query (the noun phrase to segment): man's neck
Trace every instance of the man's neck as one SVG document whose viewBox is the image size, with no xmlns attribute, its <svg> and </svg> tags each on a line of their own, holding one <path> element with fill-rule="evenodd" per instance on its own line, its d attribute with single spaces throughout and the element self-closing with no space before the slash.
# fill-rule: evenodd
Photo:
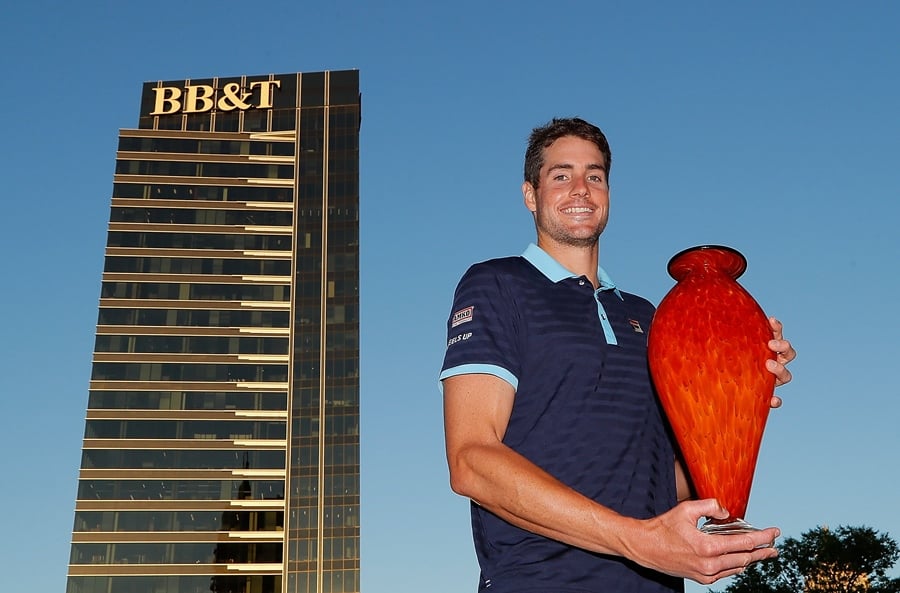
<svg viewBox="0 0 900 593">
<path fill-rule="evenodd" d="M 545 240 L 539 237 L 537 245 L 575 275 L 587 277 L 595 288 L 599 288 L 598 268 L 599 262 L 599 243 L 595 242 L 591 247 L 584 247 L 561 244 L 557 242 Z"/>
</svg>

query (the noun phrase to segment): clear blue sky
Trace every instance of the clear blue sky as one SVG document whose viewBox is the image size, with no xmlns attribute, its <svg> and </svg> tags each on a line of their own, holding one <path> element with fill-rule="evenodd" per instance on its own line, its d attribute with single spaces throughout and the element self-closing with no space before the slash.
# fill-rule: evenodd
<svg viewBox="0 0 900 593">
<path fill-rule="evenodd" d="M 601 263 L 619 285 L 658 302 L 673 283 L 664 272 L 669 255 L 692 244 L 723 243 L 740 249 L 750 262 L 742 282 L 768 312 L 781 318 L 800 355 L 792 367 L 796 381 L 780 391 L 786 405 L 770 417 L 750 502 L 749 519 L 795 536 L 818 525 L 867 525 L 900 539 L 898 468 L 900 402 L 897 258 L 900 254 L 900 4 L 893 2 L 639 2 L 499 1 L 409 2 L 51 2 L 37 0 L 6 5 L 0 18 L 3 124 L 2 336 L 0 344 L 4 533 L 0 540 L 5 592 L 64 591 L 118 129 L 136 127 L 143 81 L 358 68 L 363 95 L 361 142 L 362 462 L 362 582 L 365 593 L 474 591 L 477 572 L 470 539 L 467 503 L 449 491 L 443 455 L 441 408 L 436 378 L 443 354 L 444 326 L 456 280 L 472 261 L 521 252 L 534 234 L 519 192 L 525 138 L 530 129 L 556 115 L 579 115 L 605 129 L 613 147 L 611 223 L 601 241 Z"/>
</svg>

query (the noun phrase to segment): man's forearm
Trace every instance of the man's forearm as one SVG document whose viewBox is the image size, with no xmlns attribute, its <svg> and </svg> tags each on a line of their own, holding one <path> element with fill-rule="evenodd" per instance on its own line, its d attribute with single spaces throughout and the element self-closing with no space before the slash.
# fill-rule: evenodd
<svg viewBox="0 0 900 593">
<path fill-rule="evenodd" d="M 456 492 L 471 499 L 481 506 L 515 526 L 564 543 L 594 552 L 621 556 L 628 547 L 621 540 L 621 534 L 634 531 L 637 520 L 623 516 L 568 487 L 521 455 L 501 443 L 469 445 L 457 452 L 456 459 L 451 461 L 451 485 Z"/>
</svg>

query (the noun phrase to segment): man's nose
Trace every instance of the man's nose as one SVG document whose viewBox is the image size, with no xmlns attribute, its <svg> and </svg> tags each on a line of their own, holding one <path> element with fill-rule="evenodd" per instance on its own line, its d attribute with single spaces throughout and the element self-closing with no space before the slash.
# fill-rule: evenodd
<svg viewBox="0 0 900 593">
<path fill-rule="evenodd" d="M 589 189 L 588 185 L 585 180 L 581 177 L 574 177 L 573 183 L 571 191 L 571 195 L 576 196 L 585 196 L 589 195 Z"/>
</svg>

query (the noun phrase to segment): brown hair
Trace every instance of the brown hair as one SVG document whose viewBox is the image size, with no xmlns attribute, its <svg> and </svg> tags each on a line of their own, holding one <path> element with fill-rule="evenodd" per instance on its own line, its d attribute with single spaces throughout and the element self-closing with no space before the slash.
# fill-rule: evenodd
<svg viewBox="0 0 900 593">
<path fill-rule="evenodd" d="M 607 178 L 608 180 L 611 163 L 611 151 L 606 137 L 598 127 L 580 118 L 555 118 L 548 123 L 533 130 L 530 135 L 524 163 L 524 179 L 536 189 L 539 184 L 540 170 L 544 163 L 544 149 L 548 147 L 559 138 L 567 136 L 574 136 L 594 143 L 604 156 Z"/>
</svg>

